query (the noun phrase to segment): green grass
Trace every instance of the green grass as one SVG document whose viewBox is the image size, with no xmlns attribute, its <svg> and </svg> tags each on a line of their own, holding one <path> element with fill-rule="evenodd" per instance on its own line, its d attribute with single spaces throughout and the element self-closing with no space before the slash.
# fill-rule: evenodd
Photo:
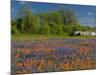
<svg viewBox="0 0 100 75">
<path fill-rule="evenodd" d="M 96 36 L 74 36 L 60 35 L 39 35 L 25 34 L 21 34 L 19 35 L 13 35 L 11 36 L 11 40 L 15 41 L 19 41 L 32 40 L 46 40 L 50 38 L 62 38 L 60 39 L 67 38 L 79 38 L 83 39 L 88 38 L 96 38 Z"/>
</svg>

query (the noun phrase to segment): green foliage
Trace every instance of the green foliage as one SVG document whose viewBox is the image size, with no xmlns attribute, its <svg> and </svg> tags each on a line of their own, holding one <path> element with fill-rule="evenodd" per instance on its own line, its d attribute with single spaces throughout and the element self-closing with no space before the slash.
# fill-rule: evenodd
<svg viewBox="0 0 100 75">
<path fill-rule="evenodd" d="M 64 26 L 65 25 L 67 25 L 72 24 L 70 25 L 74 24 L 74 25 L 78 24 L 78 21 L 76 15 L 75 17 L 75 12 L 71 10 L 68 9 L 66 10 L 62 8 L 61 10 L 60 8 L 59 12 L 62 14 L 60 15 L 64 18 L 62 18 Z"/>
<path fill-rule="evenodd" d="M 11 25 L 11 34 L 19 34 L 20 33 L 18 29 L 17 30 L 16 25 Z"/>
<path fill-rule="evenodd" d="M 32 12 L 32 10 L 25 8 L 24 8 L 20 10 L 16 19 L 14 20 L 12 20 L 12 26 L 11 24 L 12 29 L 11 27 L 12 31 L 11 29 L 12 34 L 20 34 L 18 33 L 25 34 L 34 34 L 49 35 L 66 35 L 70 36 L 73 35 L 74 30 L 75 31 L 96 31 L 95 29 L 97 28 L 93 27 L 85 26 L 80 25 L 74 11 L 67 9 L 62 9 L 50 12 L 41 13 L 35 14 Z"/>
<path fill-rule="evenodd" d="M 49 35 L 50 33 L 50 26 L 46 23 L 43 25 L 41 25 L 40 30 L 40 34 L 44 34 Z"/>
</svg>

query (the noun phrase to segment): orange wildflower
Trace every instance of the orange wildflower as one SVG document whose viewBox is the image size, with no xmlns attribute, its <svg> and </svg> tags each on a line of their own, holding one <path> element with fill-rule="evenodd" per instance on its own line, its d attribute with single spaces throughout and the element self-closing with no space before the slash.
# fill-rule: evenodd
<svg viewBox="0 0 100 75">
<path fill-rule="evenodd" d="M 39 48 L 34 48 L 34 51 L 37 53 L 41 51 L 41 49 Z"/>
<path fill-rule="evenodd" d="M 45 48 L 44 51 L 46 54 L 49 54 L 54 51 L 50 48 Z"/>
<path fill-rule="evenodd" d="M 16 63 L 17 68 L 18 67 L 22 67 L 24 65 L 21 63 Z"/>
<path fill-rule="evenodd" d="M 84 46 L 80 47 L 80 51 L 79 49 L 80 53 L 86 54 L 90 52 L 90 48 L 86 47 L 82 47 Z"/>
<path fill-rule="evenodd" d="M 49 65 L 53 64 L 53 60 L 51 60 L 49 59 L 47 63 L 49 64 L 47 65 Z"/>
<path fill-rule="evenodd" d="M 21 55 L 17 53 L 15 57 L 18 58 L 21 56 Z"/>
</svg>

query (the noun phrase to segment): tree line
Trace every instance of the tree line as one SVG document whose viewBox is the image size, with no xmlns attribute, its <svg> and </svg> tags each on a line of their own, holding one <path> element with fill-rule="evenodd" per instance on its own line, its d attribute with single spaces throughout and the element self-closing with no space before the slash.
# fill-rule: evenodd
<svg viewBox="0 0 100 75">
<path fill-rule="evenodd" d="M 20 34 L 38 34 L 42 35 L 40 34 L 45 35 L 66 35 L 70 36 L 74 34 L 72 33 L 75 31 L 95 31 L 95 27 L 92 27 L 81 25 L 78 20 L 76 16 L 74 11 L 69 9 L 64 9 L 64 8 L 52 11 L 45 12 L 41 13 L 33 13 L 31 9 L 23 8 L 25 9 L 21 9 L 17 15 L 17 17 L 16 18 L 11 20 L 11 33 L 15 35 Z"/>
</svg>

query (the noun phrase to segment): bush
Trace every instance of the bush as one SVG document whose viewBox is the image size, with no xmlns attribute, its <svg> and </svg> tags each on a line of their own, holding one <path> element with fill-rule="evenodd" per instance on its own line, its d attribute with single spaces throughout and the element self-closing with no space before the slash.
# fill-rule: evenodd
<svg viewBox="0 0 100 75">
<path fill-rule="evenodd" d="M 20 33 L 18 29 L 17 30 L 16 25 L 12 25 L 11 28 L 11 33 L 14 34 L 19 34 Z"/>
</svg>

